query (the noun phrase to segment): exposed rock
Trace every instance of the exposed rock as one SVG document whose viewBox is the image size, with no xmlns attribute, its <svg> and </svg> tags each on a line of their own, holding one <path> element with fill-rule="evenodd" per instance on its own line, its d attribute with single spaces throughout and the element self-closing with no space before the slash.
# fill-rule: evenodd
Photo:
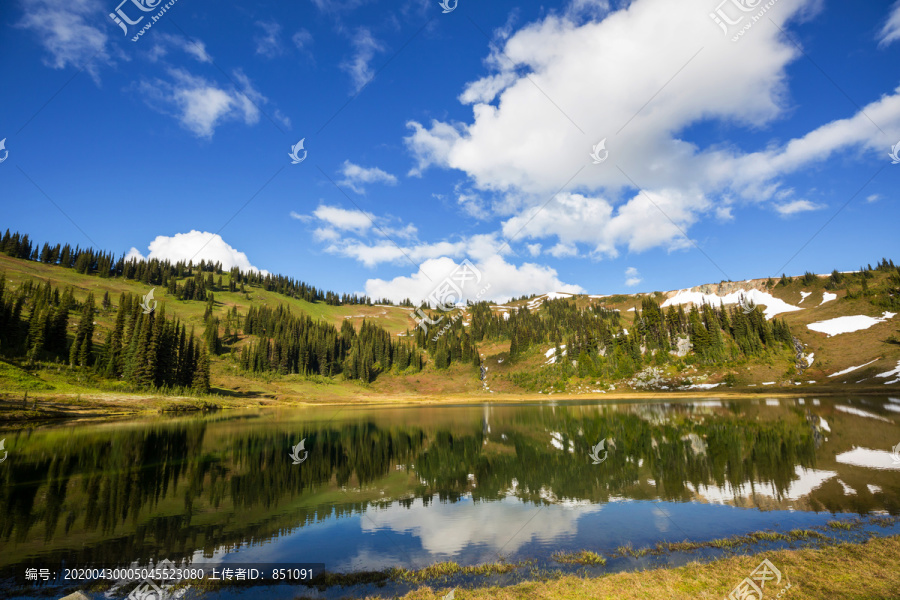
<svg viewBox="0 0 900 600">
<path fill-rule="evenodd" d="M 61 600 L 90 600 L 89 597 L 80 591 L 77 591 L 60 599 Z"/>
</svg>

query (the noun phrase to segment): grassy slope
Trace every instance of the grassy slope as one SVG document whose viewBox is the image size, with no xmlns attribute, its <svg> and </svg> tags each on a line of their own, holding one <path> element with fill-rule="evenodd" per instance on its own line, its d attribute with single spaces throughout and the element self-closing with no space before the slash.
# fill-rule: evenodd
<svg viewBox="0 0 900 600">
<path fill-rule="evenodd" d="M 900 347 L 883 341 L 898 329 L 896 319 L 862 331 L 831 337 L 806 329 L 808 323 L 853 314 L 881 315 L 881 311 L 862 300 L 844 300 L 845 291 L 838 291 L 838 299 L 820 306 L 827 278 L 808 286 L 795 279 L 790 285 L 767 290 L 777 297 L 804 310 L 778 315 L 789 323 L 793 332 L 815 355 L 815 363 L 797 380 L 818 382 L 780 389 L 784 392 L 871 388 L 886 391 L 883 381 L 873 376 L 895 368 L 900 360 Z M 222 404 L 236 406 L 299 401 L 369 399 L 392 397 L 415 399 L 423 397 L 435 398 L 449 395 L 477 398 L 486 397 L 474 369 L 461 365 L 439 373 L 430 370 L 414 375 L 383 375 L 367 387 L 356 382 L 307 380 L 297 376 L 268 376 L 248 377 L 240 374 L 227 358 L 214 360 L 212 367 L 214 393 L 226 397 Z M 346 318 L 358 325 L 365 319 L 373 320 L 394 334 L 416 327 L 406 308 L 374 306 L 331 306 L 290 298 L 258 288 L 248 288 L 249 293 L 214 292 L 220 317 L 234 305 L 244 315 L 250 306 L 286 304 L 294 313 L 305 313 L 339 327 Z M 114 394 L 117 390 L 64 367 L 44 369 L 33 374 L 5 366 L 0 373 L 0 392 L 42 394 L 49 386 L 57 396 L 76 395 L 116 402 L 118 407 L 129 410 L 128 394 Z M 150 288 L 138 282 L 79 275 L 71 270 L 0 255 L 0 270 L 15 287 L 29 278 L 49 282 L 55 286 L 72 286 L 80 300 L 92 291 L 98 302 L 107 291 L 114 303 L 123 291 L 143 296 Z M 511 366 L 507 360 L 508 342 L 489 342 L 481 345 L 493 398 L 504 393 L 521 394 L 521 390 L 502 376 L 517 371 L 543 369 L 546 348 L 533 348 L 521 362 Z M 761 381 L 784 381 L 790 360 L 753 361 L 739 367 L 738 390 L 773 393 L 777 385 L 759 389 Z M 169 297 L 160 287 L 154 293 L 169 315 L 175 314 L 200 334 L 203 329 L 204 302 L 183 302 Z M 641 295 L 620 295 L 603 298 L 575 297 L 579 308 L 595 303 L 621 311 L 624 327 L 632 326 L 635 313 L 627 310 L 640 305 Z M 675 377 L 689 377 L 694 381 L 718 382 L 725 372 L 700 368 L 670 374 Z M 101 343 L 114 320 L 115 311 L 99 311 L 94 342 Z M 589 381 L 575 381 L 567 388 L 569 393 L 589 392 L 598 387 Z M 877 359 L 876 363 L 847 375 L 831 379 L 826 375 Z M 753 280 L 745 286 L 764 287 L 765 280 Z M 801 291 L 813 293 L 801 303 Z M 523 306 L 527 301 L 519 301 L 506 306 Z M 656 301 L 662 301 L 666 295 L 655 294 Z M 626 388 L 617 383 L 617 393 Z M 223 274 L 223 281 L 227 286 L 228 274 Z M 875 282 L 885 275 L 877 272 Z M 70 319 L 73 330 L 77 319 Z"/>
</svg>

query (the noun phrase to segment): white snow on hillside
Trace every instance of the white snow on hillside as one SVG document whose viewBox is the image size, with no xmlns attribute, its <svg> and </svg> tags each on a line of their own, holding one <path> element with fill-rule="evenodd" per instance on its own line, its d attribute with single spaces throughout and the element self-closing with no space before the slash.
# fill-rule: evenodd
<svg viewBox="0 0 900 600">
<path fill-rule="evenodd" d="M 819 306 L 827 302 L 835 300 L 837 298 L 837 294 L 827 292 L 823 292 L 823 298 Z"/>
<path fill-rule="evenodd" d="M 742 297 L 756 305 L 765 305 L 764 315 L 768 320 L 781 313 L 793 311 L 803 310 L 799 307 L 791 305 L 767 293 L 754 289 L 742 291 L 737 291 L 721 296 L 714 294 L 705 294 L 701 292 L 684 290 L 680 291 L 674 296 L 666 300 L 661 306 L 663 308 L 674 305 L 691 304 L 699 305 L 704 303 L 716 306 L 723 304 L 736 304 L 740 302 Z"/>
<path fill-rule="evenodd" d="M 882 317 L 878 318 L 861 315 L 846 316 L 809 324 L 807 327 L 811 330 L 823 333 L 830 337 L 844 333 L 848 333 L 857 331 L 867 329 L 875 325 L 886 321 L 894 317 L 897 313 L 884 312 Z"/>
<path fill-rule="evenodd" d="M 545 300 L 551 299 L 570 298 L 574 296 L 574 294 L 557 292 L 548 292 L 548 293 L 537 296 L 528 302 L 527 306 L 529 310 L 534 310 L 543 304 Z"/>
<path fill-rule="evenodd" d="M 555 356 L 555 347 L 549 349 L 544 356 L 548 358 L 547 365 L 553 364 L 557 361 L 557 356 Z M 566 357 L 566 345 L 561 345 L 561 355 Z"/>
<path fill-rule="evenodd" d="M 811 292 L 807 292 L 801 291 L 800 293 L 802 297 L 798 304 L 802 304 L 805 299 L 812 294 Z"/>
<path fill-rule="evenodd" d="M 869 365 L 877 361 L 879 359 L 876 359 L 869 362 L 859 366 L 853 366 L 833 374 L 832 374 L 827 377 L 836 377 L 844 375 Z"/>
<path fill-rule="evenodd" d="M 896 369 L 880 374 L 876 375 L 876 377 L 883 378 L 893 377 L 897 377 L 896 379 L 886 382 L 886 384 L 900 383 L 900 361 L 898 361 Z"/>
</svg>

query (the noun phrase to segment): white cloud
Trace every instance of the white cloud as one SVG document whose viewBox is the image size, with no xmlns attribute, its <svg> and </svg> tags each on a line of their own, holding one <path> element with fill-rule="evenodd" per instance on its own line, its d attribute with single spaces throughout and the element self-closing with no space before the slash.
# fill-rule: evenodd
<svg viewBox="0 0 900 600">
<path fill-rule="evenodd" d="M 365 233 L 373 224 L 374 216 L 359 210 L 348 210 L 336 207 L 325 205 L 320 205 L 313 213 L 314 216 L 325 222 L 331 227 L 336 229 L 353 231 L 359 233 Z"/>
<path fill-rule="evenodd" d="M 481 300 L 489 299 L 502 302 L 511 298 L 532 293 L 536 290 L 557 291 L 571 293 L 584 293 L 580 286 L 566 284 L 560 281 L 555 270 L 548 267 L 531 263 L 525 263 L 519 266 L 509 263 L 501 256 L 495 254 L 482 260 L 471 260 L 482 275 L 481 281 L 468 283 L 463 289 L 464 299 L 475 300 L 478 295 L 487 285 L 491 287 L 481 296 Z M 424 260 L 419 271 L 408 276 L 400 276 L 387 281 L 380 279 L 371 279 L 366 282 L 365 290 L 368 295 L 377 298 L 389 298 L 397 302 L 409 297 L 416 304 L 428 297 L 438 284 L 453 272 L 460 262 L 446 256 Z"/>
<path fill-rule="evenodd" d="M 628 287 L 633 287 L 641 283 L 643 280 L 639 272 L 636 268 L 632 267 L 628 267 L 625 272 L 626 280 L 625 285 Z"/>
<path fill-rule="evenodd" d="M 533 244 L 527 244 L 526 246 L 527 250 L 532 257 L 536 257 L 540 255 L 542 247 L 541 243 L 535 243 Z"/>
<path fill-rule="evenodd" d="M 775 208 L 780 215 L 784 216 L 788 216 L 803 212 L 819 210 L 826 207 L 823 205 L 817 204 L 805 199 L 798 199 L 783 204 L 775 205 Z"/>
<path fill-rule="evenodd" d="M 384 47 L 379 41 L 375 39 L 367 28 L 359 28 L 352 41 L 354 52 L 352 58 L 342 63 L 340 67 L 350 75 L 354 85 L 353 94 L 357 93 L 374 77 L 374 72 L 370 64 L 376 53 L 383 51 Z"/>
<path fill-rule="evenodd" d="M 460 184 L 454 188 L 457 195 L 457 203 L 462 209 L 465 214 L 478 220 L 487 220 L 491 215 L 480 195 L 469 191 L 462 191 Z"/>
<path fill-rule="evenodd" d="M 99 83 L 99 64 L 112 62 L 107 46 L 108 38 L 107 31 L 113 30 L 120 31 L 115 26 L 109 27 L 112 22 L 107 15 L 112 10 L 95 0 L 23 0 L 22 4 L 24 16 L 16 25 L 34 33 L 48 54 L 44 61 L 47 66 L 56 69 L 62 69 L 70 66 L 80 70 L 83 66 L 94 80 Z M 7 10 L 12 6 L 7 3 Z"/>
<path fill-rule="evenodd" d="M 267 99 L 254 89 L 249 79 L 239 70 L 232 73 L 241 88 L 221 88 L 202 77 L 194 76 L 182 69 L 169 69 L 168 73 L 173 80 L 167 82 L 160 79 L 141 82 L 138 87 L 148 105 L 156 110 L 173 112 L 183 127 L 199 137 L 211 138 L 219 125 L 226 121 L 238 120 L 250 125 L 257 123 L 259 119 L 259 111 L 256 105 L 266 103 Z"/>
<path fill-rule="evenodd" d="M 772 201 L 782 187 L 782 178 L 812 163 L 827 161 L 839 152 L 884 154 L 884 137 L 872 120 L 893 138 L 900 138 L 900 89 L 871 102 L 854 115 L 825 124 L 800 137 L 750 152 L 718 144 L 704 147 L 682 137 L 680 133 L 706 121 L 757 130 L 771 124 L 793 109 L 787 85 L 789 65 L 803 55 L 779 30 L 818 8 L 819 0 L 779 0 L 778 10 L 766 13 L 777 26 L 755 27 L 735 44 L 708 18 L 708 11 L 686 10 L 683 4 L 662 0 L 636 0 L 611 13 L 602 1 L 575 0 L 563 16 L 551 14 L 514 32 L 486 61 L 493 71 L 465 86 L 458 101 L 473 105 L 469 122 L 409 122 L 406 144 L 415 162 L 409 174 L 416 177 L 431 166 L 462 171 L 476 191 L 504 198 L 490 205 L 493 215 L 507 217 L 501 228 L 508 238 L 524 227 L 521 237 L 536 240 L 555 236 L 557 245 L 587 244 L 593 257 L 616 256 L 620 246 L 635 252 L 661 246 L 670 250 L 691 246 L 684 233 L 706 215 L 729 221 L 737 203 L 772 203 L 780 212 L 815 208 L 810 201 Z M 589 164 L 590 147 L 604 137 L 611 157 L 602 165 Z M 534 210 L 578 171 L 566 190 L 535 216 Z M 581 22 L 586 14 L 603 17 L 601 21 Z"/>
<path fill-rule="evenodd" d="M 887 20 L 878 36 L 879 40 L 879 45 L 886 46 L 900 39 L 900 2 L 896 2 L 890 10 Z"/>
<path fill-rule="evenodd" d="M 224 270 L 238 267 L 243 271 L 258 271 L 264 274 L 268 274 L 267 270 L 261 270 L 251 264 L 246 254 L 237 250 L 224 241 L 220 235 L 207 232 L 192 230 L 187 233 L 180 233 L 173 236 L 158 236 L 147 246 L 150 252 L 146 257 L 134 247 L 126 254 L 126 259 L 136 258 L 140 260 L 150 259 L 167 260 L 173 263 L 180 261 L 192 261 L 196 265 L 202 260 L 209 262 L 221 262 Z"/>
<path fill-rule="evenodd" d="M 209 55 L 203 42 L 199 40 L 191 40 L 179 35 L 169 34 L 162 32 L 154 32 L 153 41 L 153 45 L 147 55 L 150 60 L 154 62 L 168 55 L 169 49 L 174 48 L 183 51 L 202 63 L 209 63 L 213 61 L 210 55 Z"/>
<path fill-rule="evenodd" d="M 882 198 L 883 197 L 879 194 L 872 194 L 867 197 L 866 200 L 868 203 L 872 203 L 876 202 Z"/>
<path fill-rule="evenodd" d="M 253 38 L 256 44 L 256 54 L 271 58 L 281 55 L 284 51 L 281 41 L 281 25 L 274 21 L 260 21 L 255 24 L 263 31 Z"/>
<path fill-rule="evenodd" d="M 375 183 L 384 183 L 388 185 L 395 185 L 399 182 L 394 175 L 388 173 L 377 167 L 367 168 L 357 165 L 345 160 L 340 173 L 344 178 L 337 183 L 347 187 L 360 194 L 365 194 L 364 184 Z"/>
<path fill-rule="evenodd" d="M 556 258 L 560 258 L 577 256 L 578 254 L 577 248 L 572 244 L 566 244 L 559 242 L 546 252 Z"/>
</svg>

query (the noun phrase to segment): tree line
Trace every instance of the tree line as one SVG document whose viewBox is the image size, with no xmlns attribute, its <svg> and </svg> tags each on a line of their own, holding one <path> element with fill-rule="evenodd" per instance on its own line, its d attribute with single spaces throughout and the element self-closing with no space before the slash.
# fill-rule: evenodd
<svg viewBox="0 0 900 600">
<path fill-rule="evenodd" d="M 191 261 L 179 261 L 174 264 L 167 260 L 128 258 L 125 254 L 117 258 L 113 253 L 59 243 L 52 245 L 46 242 L 41 246 L 31 240 L 27 234 L 11 233 L 8 228 L 0 241 L 0 251 L 12 257 L 60 266 L 87 275 L 95 274 L 102 278 L 120 278 L 166 288 L 170 293 L 183 300 L 204 300 L 206 291 L 211 290 L 245 291 L 244 285 L 252 285 L 293 298 L 301 299 L 311 303 L 320 302 L 337 306 L 347 304 L 393 304 L 389 299 L 373 300 L 367 296 L 344 294 L 323 290 L 301 281 L 281 275 L 265 274 L 258 271 L 242 271 L 237 267 L 229 269 L 229 282 L 224 286 L 222 276 L 225 272 L 220 262 L 209 262 L 202 260 L 196 264 Z M 181 286 L 178 281 L 186 277 L 191 278 Z M 215 282 L 214 275 L 219 275 Z"/>
</svg>

